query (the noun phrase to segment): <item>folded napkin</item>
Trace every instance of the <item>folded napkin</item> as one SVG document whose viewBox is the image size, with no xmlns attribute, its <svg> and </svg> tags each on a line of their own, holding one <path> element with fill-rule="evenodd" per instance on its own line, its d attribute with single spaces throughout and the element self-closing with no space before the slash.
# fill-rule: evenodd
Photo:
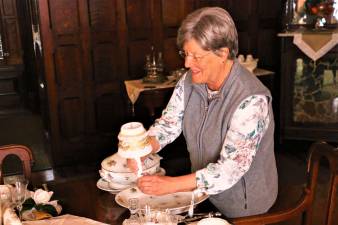
<svg viewBox="0 0 338 225">
<path fill-rule="evenodd" d="M 88 218 L 76 216 L 74 215 L 67 214 L 65 215 L 60 216 L 49 218 L 51 219 L 32 221 L 25 221 L 24 220 L 23 225 L 72 225 L 76 224 L 87 225 L 108 225 Z"/>
<path fill-rule="evenodd" d="M 18 217 L 12 208 L 10 208 L 11 196 L 11 186 L 9 185 L 0 185 L 0 203 L 1 201 L 0 210 L 0 214 L 2 217 L 4 225 L 22 225 Z"/>
<path fill-rule="evenodd" d="M 16 214 L 13 210 L 13 209 L 8 207 L 4 209 L 3 218 L 4 225 L 22 225 L 22 224 L 20 220 Z"/>
</svg>

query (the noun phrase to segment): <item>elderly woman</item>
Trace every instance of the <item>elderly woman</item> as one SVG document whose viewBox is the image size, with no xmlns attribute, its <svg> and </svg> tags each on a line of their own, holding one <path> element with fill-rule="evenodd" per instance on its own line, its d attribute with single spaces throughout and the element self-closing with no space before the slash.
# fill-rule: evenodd
<svg viewBox="0 0 338 225">
<path fill-rule="evenodd" d="M 238 41 L 237 32 L 233 21 L 229 14 L 224 9 L 215 7 L 201 8 L 187 16 L 178 31 L 177 43 L 185 60 L 185 67 L 190 69 L 179 81 L 167 106 L 162 115 L 148 130 L 154 153 L 158 151 L 176 139 L 183 130 L 192 165 L 192 173 L 187 175 L 175 177 L 163 176 L 144 176 L 138 179 L 137 185 L 145 194 L 161 195 L 175 192 L 196 190 L 209 194 L 211 202 L 226 216 L 231 218 L 265 213 L 273 204 L 277 195 L 277 175 L 274 152 L 274 120 L 271 104 L 272 100 L 270 92 L 257 78 L 237 62 Z M 135 164 L 130 162 L 129 166 L 135 169 Z"/>
</svg>

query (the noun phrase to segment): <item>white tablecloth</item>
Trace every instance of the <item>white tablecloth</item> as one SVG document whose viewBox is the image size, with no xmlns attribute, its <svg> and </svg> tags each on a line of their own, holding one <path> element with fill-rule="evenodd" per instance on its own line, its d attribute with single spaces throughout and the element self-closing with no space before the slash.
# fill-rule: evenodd
<svg viewBox="0 0 338 225">
<path fill-rule="evenodd" d="M 74 215 L 67 214 L 65 215 L 59 216 L 44 220 L 32 221 L 25 221 L 21 224 L 26 225 L 108 225 L 88 218 L 76 216 Z"/>
</svg>

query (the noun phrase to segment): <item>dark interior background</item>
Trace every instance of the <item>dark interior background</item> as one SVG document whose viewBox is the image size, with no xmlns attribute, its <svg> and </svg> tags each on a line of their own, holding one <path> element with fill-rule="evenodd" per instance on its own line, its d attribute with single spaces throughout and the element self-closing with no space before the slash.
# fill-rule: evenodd
<svg viewBox="0 0 338 225">
<path fill-rule="evenodd" d="M 149 125 L 154 118 L 147 116 L 147 109 L 142 107 L 142 100 L 148 96 L 141 96 L 135 106 L 139 116 L 131 117 L 131 104 L 127 96 L 124 84 L 125 80 L 142 78 L 145 74 L 144 67 L 145 55 L 150 53 L 151 46 L 155 46 L 155 51 L 163 53 L 166 75 L 183 66 L 183 60 L 179 57 L 176 45 L 176 32 L 183 18 L 195 9 L 206 6 L 218 6 L 226 9 L 232 16 L 237 26 L 239 37 L 239 54 L 250 54 L 259 59 L 258 67 L 275 72 L 270 88 L 275 98 L 275 114 L 278 118 L 280 55 L 279 39 L 276 34 L 282 30 L 281 24 L 283 0 L 116 0 L 0 0 L 1 16 L 0 29 L 4 53 L 9 53 L 0 64 L 0 114 L 1 118 L 14 118 L 26 113 L 36 115 L 41 119 L 41 134 L 46 152 L 54 166 L 58 166 L 99 161 L 116 150 L 117 144 L 117 135 L 122 124 L 129 121 L 137 120 Z M 169 98 L 171 91 L 165 92 L 161 100 Z"/>
</svg>

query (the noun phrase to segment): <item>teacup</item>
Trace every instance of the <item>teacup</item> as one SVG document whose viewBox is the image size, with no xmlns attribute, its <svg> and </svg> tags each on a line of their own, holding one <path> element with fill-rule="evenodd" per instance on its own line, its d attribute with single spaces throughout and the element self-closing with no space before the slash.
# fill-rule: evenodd
<svg viewBox="0 0 338 225">
<path fill-rule="evenodd" d="M 254 58 L 253 57 L 251 54 L 248 54 L 246 57 L 246 62 L 252 62 Z"/>
</svg>

